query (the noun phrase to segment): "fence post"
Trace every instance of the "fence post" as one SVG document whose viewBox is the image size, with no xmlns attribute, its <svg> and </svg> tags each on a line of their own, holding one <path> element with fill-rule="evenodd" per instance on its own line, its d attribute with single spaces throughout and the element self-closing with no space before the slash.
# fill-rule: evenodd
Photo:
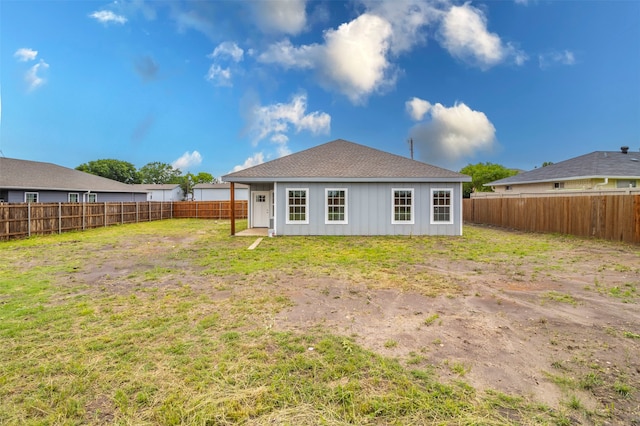
<svg viewBox="0 0 640 426">
<path fill-rule="evenodd" d="M 140 222 L 139 221 L 139 210 L 138 205 L 139 207 L 139 202 L 137 202 L 135 203 L 136 207 L 136 223 Z"/>
<path fill-rule="evenodd" d="M 151 221 L 151 203 L 149 200 L 148 205 L 148 221 Z"/>
<path fill-rule="evenodd" d="M 104 202 L 104 227 L 108 226 L 107 225 L 107 204 L 108 203 Z"/>
<path fill-rule="evenodd" d="M 28 237 L 32 236 L 31 235 L 31 203 L 28 203 Z"/>
<path fill-rule="evenodd" d="M 121 202 L 121 224 L 124 224 L 124 213 L 123 202 Z"/>
<path fill-rule="evenodd" d="M 61 202 L 59 202 L 58 205 L 58 233 L 61 234 Z"/>
</svg>

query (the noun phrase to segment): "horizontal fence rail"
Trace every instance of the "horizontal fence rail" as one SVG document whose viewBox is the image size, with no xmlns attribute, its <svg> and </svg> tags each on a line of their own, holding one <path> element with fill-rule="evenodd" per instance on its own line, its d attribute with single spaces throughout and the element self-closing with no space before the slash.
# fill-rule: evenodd
<svg viewBox="0 0 640 426">
<path fill-rule="evenodd" d="M 472 198 L 463 200 L 463 219 L 468 223 L 485 224 L 524 231 L 567 234 L 640 244 L 640 195 L 607 195 L 506 198 Z"/>
<path fill-rule="evenodd" d="M 176 218 L 231 219 L 230 201 L 194 201 L 192 202 L 136 202 L 86 203 L 0 203 L 0 240 L 7 240 L 38 235 L 58 233 L 122 224 L 143 222 Z M 246 219 L 248 212 L 248 201 L 235 201 L 235 219 Z"/>
</svg>

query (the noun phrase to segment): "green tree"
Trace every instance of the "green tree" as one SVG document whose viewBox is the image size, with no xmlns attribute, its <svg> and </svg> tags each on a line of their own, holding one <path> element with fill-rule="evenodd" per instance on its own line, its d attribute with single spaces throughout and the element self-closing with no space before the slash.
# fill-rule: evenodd
<svg viewBox="0 0 640 426">
<path fill-rule="evenodd" d="M 89 161 L 88 163 L 84 163 L 75 168 L 77 170 L 125 183 L 129 184 L 140 183 L 140 180 L 138 172 L 133 164 L 125 161 L 113 159 L 98 159 L 100 160 Z"/>
<path fill-rule="evenodd" d="M 516 170 L 510 169 L 498 164 L 486 162 L 486 163 L 469 164 L 460 170 L 460 173 L 471 176 L 472 181 L 463 184 L 463 197 L 469 198 L 472 192 L 493 192 L 492 188 L 488 186 L 484 186 L 484 184 L 511 176 L 512 176 L 518 173 Z"/>
<path fill-rule="evenodd" d="M 206 172 L 199 172 L 198 174 L 194 176 L 192 175 L 193 182 L 194 184 L 203 183 L 217 183 L 217 179 L 211 174 Z"/>
<path fill-rule="evenodd" d="M 181 176 L 181 171 L 178 169 L 174 169 L 172 165 L 160 162 L 151 162 L 139 169 L 139 172 L 141 183 L 150 184 L 161 184 L 172 183 L 176 178 Z"/>
</svg>

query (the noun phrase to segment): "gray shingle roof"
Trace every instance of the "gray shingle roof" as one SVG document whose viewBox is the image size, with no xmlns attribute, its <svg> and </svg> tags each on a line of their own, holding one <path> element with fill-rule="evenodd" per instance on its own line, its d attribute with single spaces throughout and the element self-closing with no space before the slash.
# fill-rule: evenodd
<svg viewBox="0 0 640 426">
<path fill-rule="evenodd" d="M 130 184 L 129 186 L 139 190 L 145 191 L 160 190 L 172 190 L 181 185 L 177 184 Z"/>
<path fill-rule="evenodd" d="M 230 183 L 213 183 L 215 184 L 207 183 L 201 183 L 194 185 L 193 189 L 230 189 Z M 248 185 L 238 184 L 236 186 L 235 184 L 235 189 L 239 189 L 248 188 Z"/>
<path fill-rule="evenodd" d="M 246 169 L 223 176 L 223 180 L 231 182 L 294 181 L 369 181 L 464 182 L 472 180 L 468 176 L 452 171 L 347 141 L 340 139 Z"/>
<path fill-rule="evenodd" d="M 576 157 L 560 162 L 489 183 L 485 186 L 521 184 L 567 180 L 598 178 L 623 178 L 640 179 L 640 152 L 629 152 L 625 154 L 620 151 L 597 151 Z"/>
<path fill-rule="evenodd" d="M 144 193 L 144 190 L 135 189 L 130 185 L 50 163 L 23 160 L 0 157 L 0 188 L 5 189 L 28 190 L 44 190 L 117 192 L 128 193 Z"/>
</svg>

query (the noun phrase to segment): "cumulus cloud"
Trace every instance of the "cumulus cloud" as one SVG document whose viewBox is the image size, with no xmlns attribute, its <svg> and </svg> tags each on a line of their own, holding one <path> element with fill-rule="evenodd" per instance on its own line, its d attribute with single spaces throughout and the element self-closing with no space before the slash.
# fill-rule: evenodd
<svg viewBox="0 0 640 426">
<path fill-rule="evenodd" d="M 226 41 L 221 43 L 220 43 L 208 57 L 212 58 L 223 57 L 231 58 L 235 62 L 240 62 L 243 58 L 244 51 L 234 42 Z"/>
<path fill-rule="evenodd" d="M 44 60 L 40 60 L 37 64 L 33 65 L 25 74 L 25 79 L 29 91 L 32 91 L 43 85 L 47 81 L 40 75 L 44 72 L 49 68 L 49 64 L 47 64 Z"/>
<path fill-rule="evenodd" d="M 308 131 L 315 135 L 328 133 L 330 129 L 331 117 L 327 113 L 316 111 L 306 114 L 307 104 L 307 98 L 305 94 L 298 94 L 288 103 L 280 103 L 264 106 L 256 105 L 251 109 L 249 129 L 255 144 L 267 138 L 272 142 L 278 144 L 280 153 L 288 152 L 286 145 L 288 141 L 287 133 L 291 131 L 298 133 L 302 131 Z"/>
<path fill-rule="evenodd" d="M 243 164 L 234 166 L 232 172 L 235 172 L 264 163 L 264 156 L 262 152 L 259 152 L 248 158 L 247 158 Z"/>
<path fill-rule="evenodd" d="M 527 58 L 525 53 L 517 49 L 511 44 L 505 44 L 497 34 L 490 32 L 487 27 L 487 19 L 483 12 L 467 3 L 460 6 L 452 6 L 444 16 L 439 30 L 440 42 L 453 57 L 476 66 L 482 69 L 487 69 L 511 58 L 518 65 L 522 65 Z"/>
<path fill-rule="evenodd" d="M 99 10 L 101 11 L 96 11 L 89 15 L 91 17 L 104 24 L 114 23 L 119 24 L 123 24 L 127 22 L 127 18 L 125 16 L 116 14 L 114 12 L 107 10 Z"/>
<path fill-rule="evenodd" d="M 341 25 L 336 29 L 329 29 L 324 34 L 324 43 L 305 45 L 294 47 L 289 40 L 279 42 L 271 46 L 262 54 L 258 56 L 258 60 L 264 63 L 277 63 L 285 68 L 314 69 L 317 73 L 322 85 L 330 89 L 336 90 L 344 94 L 354 103 L 361 103 L 372 93 L 386 88 L 394 84 L 395 78 L 392 65 L 387 58 L 392 32 L 391 25 L 381 17 L 366 13 L 349 22 Z"/>
<path fill-rule="evenodd" d="M 25 62 L 35 60 L 38 54 L 38 51 L 28 48 L 20 48 L 14 53 L 14 57 L 15 57 L 21 62 Z"/>
<path fill-rule="evenodd" d="M 478 151 L 489 150 L 495 146 L 495 128 L 484 113 L 473 110 L 463 103 L 458 103 L 451 107 L 446 107 L 439 103 L 433 104 L 427 101 L 417 102 L 415 98 L 410 102 L 414 105 L 429 106 L 426 112 L 429 116 L 427 120 L 416 125 L 411 129 L 410 134 L 414 141 L 421 157 L 425 161 L 435 163 L 439 162 L 452 163 L 473 155 Z"/>
<path fill-rule="evenodd" d="M 223 68 L 216 64 L 212 64 L 209 69 L 205 77 L 207 81 L 209 81 L 216 86 L 228 87 L 232 87 L 232 74 L 230 68 Z"/>
<path fill-rule="evenodd" d="M 159 67 L 155 60 L 150 56 L 146 55 L 137 59 L 134 64 L 135 70 L 145 82 L 153 80 L 157 78 Z"/>
<path fill-rule="evenodd" d="M 539 67 L 543 70 L 555 65 L 574 65 L 576 61 L 574 53 L 568 50 L 565 50 L 560 52 L 553 52 L 542 54 L 540 54 L 538 58 L 539 62 Z"/>
<path fill-rule="evenodd" d="M 430 102 L 415 97 L 405 103 L 406 110 L 413 120 L 418 121 L 422 120 L 425 114 L 430 110 L 432 106 Z"/>
<path fill-rule="evenodd" d="M 305 27 L 307 19 L 306 16 L 306 0 L 274 0 L 270 1 L 260 1 L 251 3 L 254 8 L 254 12 L 257 25 L 263 32 L 287 34 L 295 35 L 300 33 Z"/>
<path fill-rule="evenodd" d="M 202 160 L 201 154 L 197 151 L 189 152 L 187 151 L 179 158 L 172 163 L 172 166 L 174 169 L 187 170 L 191 167 L 197 166 L 201 164 Z"/>
</svg>

